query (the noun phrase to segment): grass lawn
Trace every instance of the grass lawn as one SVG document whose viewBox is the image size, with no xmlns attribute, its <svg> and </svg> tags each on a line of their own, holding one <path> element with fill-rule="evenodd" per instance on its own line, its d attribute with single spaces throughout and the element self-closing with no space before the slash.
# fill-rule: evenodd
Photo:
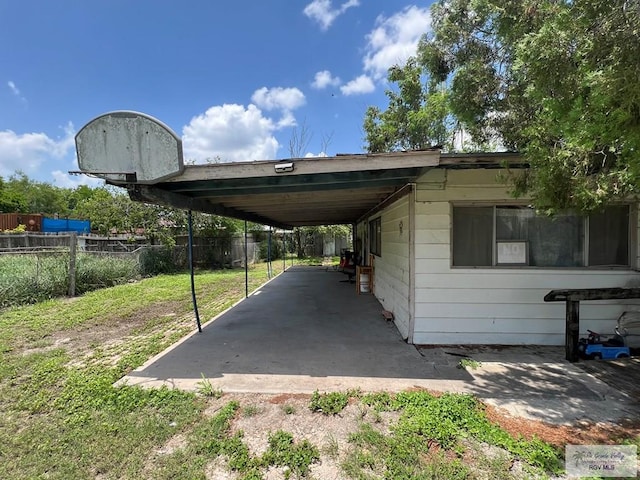
<svg viewBox="0 0 640 480">
<path fill-rule="evenodd" d="M 277 406 L 277 414 L 293 423 L 305 421 L 317 428 L 350 408 L 354 426 L 341 441 L 328 432 L 326 440 L 313 442 L 284 428 L 258 433 L 259 452 L 237 423 L 246 422 L 245 430 L 269 421 L 265 415 L 266 408 L 276 408 L 275 401 L 239 400 L 207 387 L 205 380 L 198 394 L 164 388 L 112 387 L 115 381 L 195 328 L 187 274 L 156 277 L 88 293 L 75 299 L 64 298 L 0 311 L 0 479 L 221 478 L 218 468 L 239 479 L 278 478 L 323 478 L 320 468 L 333 463 L 343 478 L 365 479 L 460 478 L 544 478 L 560 469 L 560 453 L 543 441 L 514 438 L 487 420 L 481 404 L 467 395 L 434 396 L 422 391 L 395 395 L 348 392 L 328 395 L 317 393 L 296 405 L 290 402 Z M 244 297 L 244 270 L 200 273 L 196 278 L 200 313 L 204 322 Z M 267 281 L 265 264 L 250 269 L 250 291 Z M 486 456 L 483 445 L 499 450 L 499 454 Z M 282 261 L 272 263 L 274 275 L 282 271 Z M 517 461 L 523 476 L 509 470 Z"/>
</svg>

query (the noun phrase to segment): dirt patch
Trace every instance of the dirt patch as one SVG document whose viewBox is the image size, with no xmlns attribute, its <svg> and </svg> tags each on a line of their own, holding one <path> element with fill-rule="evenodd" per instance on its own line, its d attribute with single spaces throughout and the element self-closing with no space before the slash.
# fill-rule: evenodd
<svg viewBox="0 0 640 480">
<path fill-rule="evenodd" d="M 341 466 L 351 450 L 350 435 L 358 431 L 362 423 L 367 423 L 386 435 L 390 434 L 392 426 L 397 423 L 400 414 L 396 412 L 377 412 L 359 402 L 353 400 L 339 415 L 327 416 L 312 412 L 309 408 L 310 394 L 224 394 L 220 399 L 210 399 L 205 415 L 212 416 L 231 401 L 236 401 L 241 405 L 232 423 L 232 433 L 242 432 L 244 441 L 253 456 L 260 456 L 267 450 L 269 435 L 279 430 L 292 434 L 296 442 L 307 440 L 319 449 L 321 456 L 320 461 L 311 466 L 311 478 L 335 480 L 346 478 Z M 627 422 L 620 424 L 580 424 L 572 426 L 560 426 L 513 416 L 508 411 L 486 404 L 486 414 L 490 421 L 499 425 L 514 437 L 521 436 L 528 439 L 536 437 L 563 449 L 566 444 L 617 444 L 620 438 L 632 438 L 640 435 L 640 422 Z M 496 462 L 503 464 L 503 471 L 512 478 L 529 478 L 522 470 L 523 466 L 501 449 L 483 444 L 469 446 L 465 459 L 470 464 L 476 466 L 480 473 L 489 460 L 495 469 Z M 220 458 L 206 466 L 207 479 L 236 479 L 237 475 L 229 472 L 225 458 Z M 264 479 L 277 480 L 286 478 L 286 469 L 279 467 L 271 467 L 264 474 Z M 426 455 L 444 455 L 445 459 L 456 456 L 453 451 L 444 451 L 435 443 Z M 155 452 L 159 454 L 179 446 L 183 438 L 179 436 Z M 436 395 L 441 392 L 429 392 Z"/>
<path fill-rule="evenodd" d="M 322 459 L 311 466 L 311 478 L 327 480 L 345 478 L 340 466 L 350 447 L 349 436 L 358 430 L 364 421 L 388 435 L 391 426 L 399 419 L 399 412 L 386 412 L 376 413 L 373 409 L 358 402 L 352 402 L 338 415 L 322 415 L 311 411 L 309 407 L 310 394 L 283 394 L 279 395 L 257 394 L 225 394 L 221 398 L 210 401 L 204 415 L 212 416 L 231 401 L 239 402 L 240 408 L 232 424 L 232 433 L 242 431 L 244 440 L 253 456 L 260 456 L 267 450 L 269 435 L 279 430 L 285 431 L 291 434 L 296 442 L 307 440 L 319 449 Z M 236 478 L 224 471 L 224 462 L 217 461 L 207 466 L 207 478 L 213 479 L 228 478 Z M 264 478 L 273 480 L 286 478 L 285 468 L 272 467 L 265 474 Z"/>
<path fill-rule="evenodd" d="M 510 415 L 507 411 L 487 404 L 486 413 L 490 421 L 499 425 L 514 437 L 520 435 L 527 439 L 537 437 L 555 446 L 562 448 L 568 444 L 616 444 L 620 438 L 631 438 L 640 436 L 640 421 L 624 421 L 618 424 L 583 422 L 574 426 L 561 426 L 533 420 L 528 420 Z"/>
<path fill-rule="evenodd" d="M 59 331 L 40 340 L 41 346 L 21 349 L 20 354 L 25 355 L 49 351 L 58 348 L 64 348 L 72 359 L 77 360 L 90 356 L 97 347 L 103 348 L 124 343 L 134 332 L 142 329 L 152 321 L 165 318 L 172 318 L 177 316 L 174 312 L 180 306 L 179 302 L 163 302 L 140 309 L 134 313 L 121 317 L 106 317 L 97 321 L 74 328 Z M 20 351 L 20 346 L 16 345 L 16 351 Z M 73 298 L 68 301 L 75 301 Z"/>
</svg>

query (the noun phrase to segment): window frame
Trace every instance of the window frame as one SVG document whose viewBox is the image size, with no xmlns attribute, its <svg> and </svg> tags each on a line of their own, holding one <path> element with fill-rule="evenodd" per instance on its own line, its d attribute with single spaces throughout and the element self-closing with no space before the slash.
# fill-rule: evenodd
<svg viewBox="0 0 640 480">
<path fill-rule="evenodd" d="M 504 201 L 489 202 L 483 201 L 481 202 L 450 202 L 450 269 L 523 269 L 566 270 L 632 270 L 636 268 L 636 261 L 634 253 L 634 245 L 636 244 L 638 223 L 638 206 L 634 203 L 614 203 L 609 206 L 625 206 L 628 210 L 627 241 L 627 265 L 589 265 L 589 245 L 590 241 L 589 228 L 589 216 L 584 217 L 583 223 L 584 239 L 583 249 L 584 261 L 584 266 L 542 266 L 528 265 L 530 258 L 527 250 L 527 264 L 498 264 L 497 243 L 496 212 L 499 207 L 529 207 L 530 204 Z M 454 264 L 454 211 L 455 207 L 491 207 L 493 211 L 492 242 L 492 265 L 471 265 L 467 266 Z"/>
<path fill-rule="evenodd" d="M 381 216 L 379 216 L 374 219 L 369 221 L 369 253 L 374 255 L 381 258 L 381 248 L 382 250 L 381 241 L 381 226 L 382 228 Z"/>
</svg>

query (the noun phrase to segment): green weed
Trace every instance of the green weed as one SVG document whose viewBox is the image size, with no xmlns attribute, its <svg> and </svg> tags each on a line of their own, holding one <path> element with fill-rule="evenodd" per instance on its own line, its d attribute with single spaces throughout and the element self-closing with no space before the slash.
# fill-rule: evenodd
<svg viewBox="0 0 640 480">
<path fill-rule="evenodd" d="M 283 466 L 289 468 L 284 475 L 288 479 L 291 471 L 297 476 L 304 477 L 308 475 L 311 464 L 319 460 L 319 453 L 318 449 L 305 440 L 299 443 L 295 443 L 292 435 L 284 431 L 280 430 L 268 436 L 269 447 L 262 457 L 262 461 L 263 465 Z"/>
<path fill-rule="evenodd" d="M 242 413 L 243 417 L 253 417 L 259 414 L 261 411 L 259 407 L 255 405 L 248 405 L 244 407 L 243 406 Z"/>
<path fill-rule="evenodd" d="M 221 389 L 215 388 L 209 379 L 205 377 L 203 373 L 201 373 L 202 379 L 197 382 L 197 392 L 201 395 L 207 397 L 216 398 L 216 399 L 221 397 L 223 393 Z"/>
<path fill-rule="evenodd" d="M 435 397 L 425 392 L 407 392 L 396 396 L 396 403 L 402 407 L 403 412 L 395 432 L 401 436 L 416 435 L 437 443 L 445 449 L 453 448 L 459 439 L 469 436 L 483 442 L 503 448 L 533 465 L 551 472 L 558 472 L 561 467 L 560 453 L 551 446 L 538 439 L 528 441 L 521 438 L 515 439 L 498 426 L 489 422 L 480 403 L 472 395 L 454 394 L 446 393 L 439 397 Z"/>
<path fill-rule="evenodd" d="M 349 399 L 349 393 L 340 392 L 320 393 L 316 390 L 312 395 L 310 402 L 310 411 L 319 412 L 328 415 L 335 415 L 339 413 L 347 406 Z"/>
<path fill-rule="evenodd" d="M 474 370 L 478 368 L 482 365 L 481 362 L 475 360 L 470 358 L 464 358 L 459 361 L 459 362 L 457 367 L 461 369 L 469 369 Z"/>
<path fill-rule="evenodd" d="M 69 288 L 69 254 L 63 251 L 42 254 L 24 255 L 0 255 L 0 308 L 34 303 L 67 295 Z M 79 254 L 76 260 L 76 272 L 75 279 L 76 293 L 81 294 L 98 289 L 125 283 L 133 279 L 139 278 L 139 274 L 137 261 L 132 258 L 122 258 L 110 256 L 99 257 L 87 254 Z"/>
<path fill-rule="evenodd" d="M 386 411 L 390 411 L 394 410 L 393 397 L 387 392 L 377 392 L 373 393 L 369 393 L 362 396 L 361 401 L 365 404 L 373 408 L 377 412 Z"/>
<path fill-rule="evenodd" d="M 322 453 L 323 453 L 331 458 L 336 459 L 338 458 L 340 452 L 340 448 L 338 440 L 330 433 L 329 433 L 326 439 L 326 443 L 322 449 Z"/>
<path fill-rule="evenodd" d="M 283 412 L 288 415 L 291 415 L 295 413 L 296 412 L 296 408 L 294 405 L 288 404 L 284 404 L 282 407 Z"/>
</svg>

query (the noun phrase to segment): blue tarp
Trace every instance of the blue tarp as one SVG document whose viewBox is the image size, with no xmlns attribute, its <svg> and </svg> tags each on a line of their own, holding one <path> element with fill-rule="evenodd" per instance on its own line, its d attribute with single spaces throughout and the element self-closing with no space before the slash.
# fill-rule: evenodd
<svg viewBox="0 0 640 480">
<path fill-rule="evenodd" d="M 50 233 L 73 232 L 82 233 L 86 234 L 90 233 L 90 221 L 86 220 L 66 219 L 56 219 L 45 217 L 42 218 L 42 232 Z"/>
</svg>

